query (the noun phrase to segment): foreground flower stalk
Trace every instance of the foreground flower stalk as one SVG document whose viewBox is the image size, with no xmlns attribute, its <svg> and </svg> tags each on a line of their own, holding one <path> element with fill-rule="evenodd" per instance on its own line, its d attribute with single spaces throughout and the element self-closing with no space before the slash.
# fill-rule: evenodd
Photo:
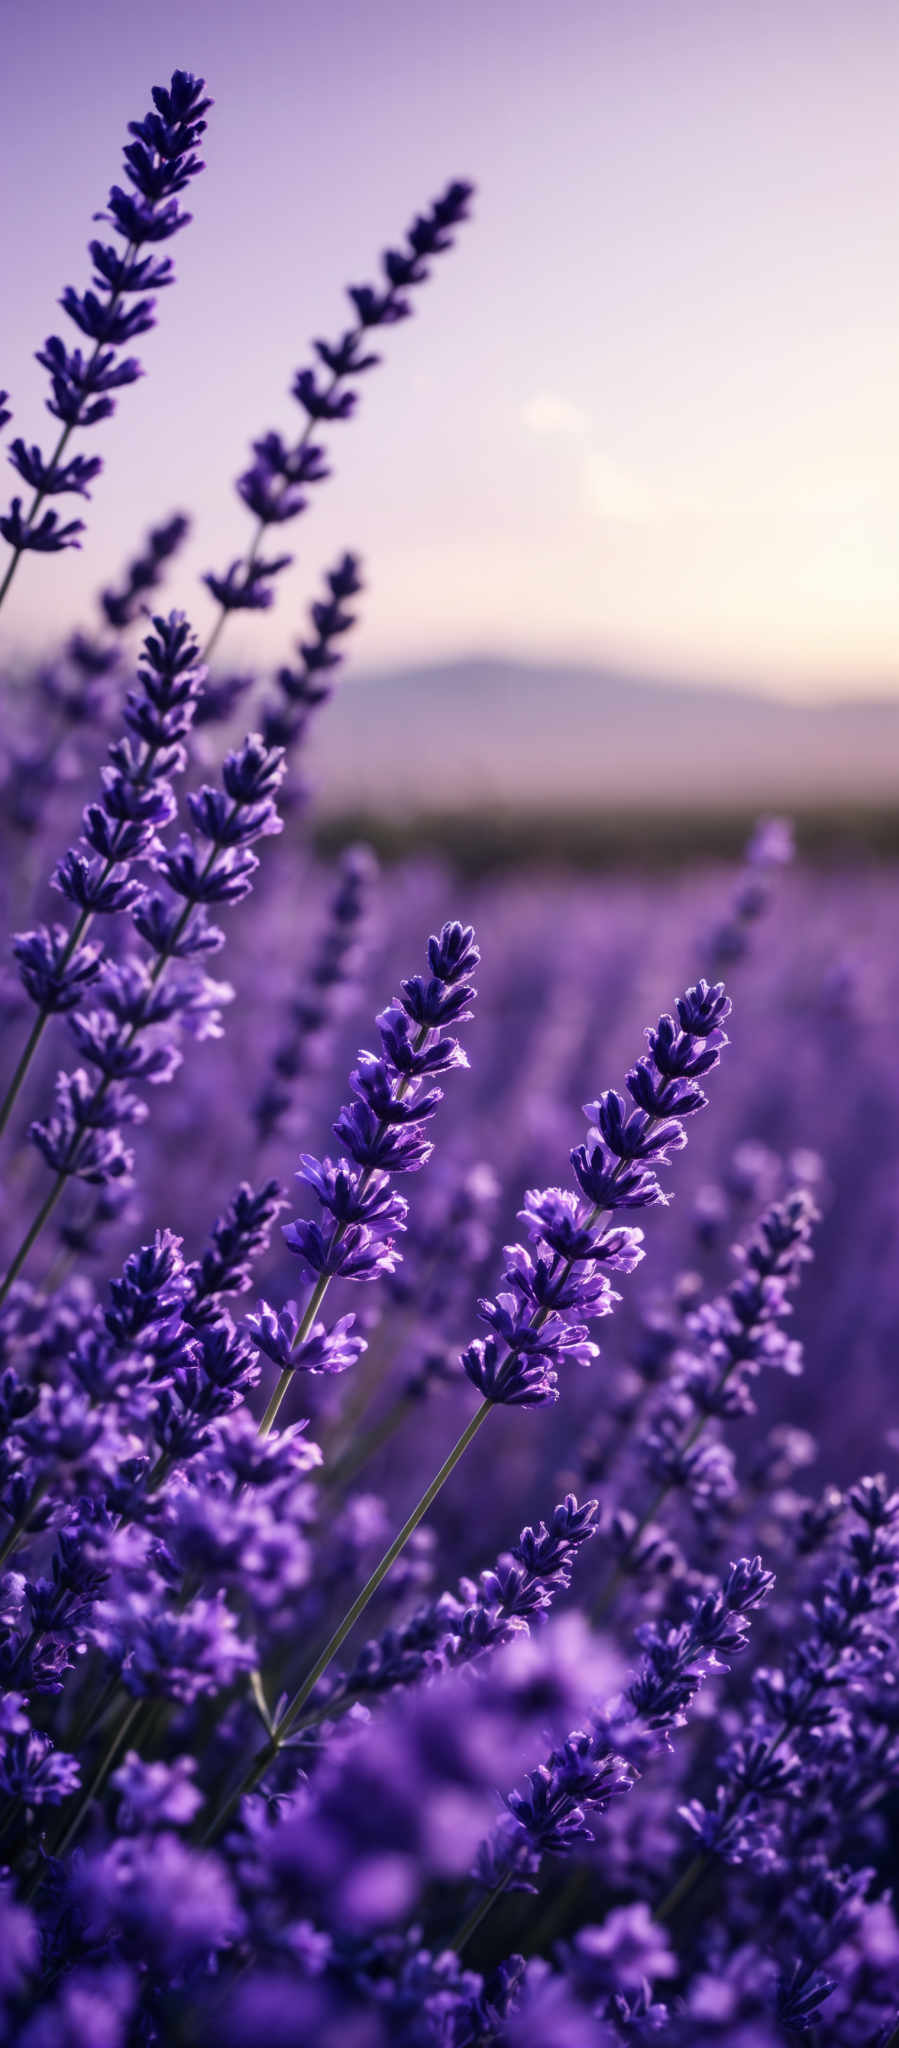
<svg viewBox="0 0 899 2048">
<path fill-rule="evenodd" d="M 47 407 L 63 425 L 50 457 L 16 438 L 10 460 L 34 493 L 26 511 L 17 497 L 0 523 L 0 533 L 12 551 L 0 587 L 1 606 L 25 551 L 52 553 L 80 544 L 83 521 L 61 522 L 52 508 L 37 519 L 46 497 L 69 493 L 89 497 L 89 484 L 103 467 L 100 459 L 78 456 L 62 461 L 73 432 L 108 419 L 116 407 L 110 393 L 135 381 L 142 373 L 137 359 L 117 356 L 115 351 L 155 325 L 155 298 L 135 295 L 159 290 L 175 281 L 171 258 L 155 256 L 155 247 L 188 224 L 192 216 L 180 210 L 178 196 L 204 167 L 196 152 L 212 102 L 204 96 L 204 80 L 176 70 L 168 88 L 153 88 L 153 107 L 141 121 L 129 124 L 133 139 L 125 149 L 124 174 L 133 190 L 111 187 L 106 218 L 125 243 L 124 251 L 95 239 L 89 246 L 94 268 L 92 288 L 81 294 L 66 286 L 61 306 L 94 347 L 86 358 L 80 349 L 68 350 L 58 336 L 49 337 L 38 359 L 50 374 L 53 394 Z"/>
<path fill-rule="evenodd" d="M 767 1600 L 775 1582 L 757 1557 L 733 1563 L 720 1591 L 703 1599 L 694 1597 L 688 1620 L 680 1627 L 646 1631 L 647 1653 L 611 1719 L 585 1731 L 577 1731 L 531 1775 L 526 1792 L 509 1795 L 506 1816 L 479 1855 L 474 1875 L 487 1890 L 454 1937 L 453 1947 L 461 1951 L 507 1888 L 534 1892 L 543 1857 L 570 1855 L 579 1843 L 595 1839 L 584 1813 L 603 1815 L 612 1799 L 630 1791 L 640 1774 L 628 1756 L 639 1756 L 641 1765 L 668 1747 L 671 1734 L 683 1725 L 691 1702 L 708 1673 L 729 1669 L 725 1659 L 744 1650 L 749 1638 L 748 1616 Z"/>
<path fill-rule="evenodd" d="M 727 1042 L 722 1026 L 731 1006 L 721 983 L 712 988 L 702 981 L 677 1000 L 676 1019 L 666 1015 L 647 1033 L 648 1051 L 627 1074 L 633 1109 L 613 1090 L 585 1108 L 591 1126 L 587 1141 L 570 1154 L 582 1197 L 555 1188 L 528 1196 L 524 1213 L 537 1244 L 536 1260 L 522 1245 L 509 1248 L 505 1277 L 512 1291 L 481 1304 L 481 1314 L 495 1334 L 473 1343 L 462 1357 L 467 1374 L 484 1398 L 274 1726 L 238 1787 L 209 1818 L 202 1840 L 214 1840 L 246 1795 L 261 1782 L 315 1689 L 496 1405 L 540 1407 L 558 1399 L 558 1366 L 571 1360 L 588 1365 L 599 1353 L 579 1316 L 605 1316 L 618 1298 L 611 1290 L 608 1271 L 630 1272 L 642 1254 L 638 1231 L 606 1228 L 616 1210 L 666 1202 L 655 1170 L 687 1142 L 682 1119 L 707 1105 L 697 1078 L 714 1069 Z M 287 1340 L 289 1349 L 309 1333 L 329 1275 L 322 1274 L 301 1323 Z M 260 1427 L 264 1434 L 289 1383 L 292 1368 L 287 1363 Z"/>
<path fill-rule="evenodd" d="M 77 909 L 77 919 L 68 934 L 62 925 L 17 934 L 12 945 L 25 989 L 38 1011 L 0 1108 L 0 1134 L 5 1128 L 51 1014 L 71 1014 L 101 973 L 103 947 L 85 942 L 95 916 L 128 913 L 141 901 L 142 885 L 130 875 L 133 862 L 151 860 L 163 847 L 158 833 L 175 817 L 177 805 L 171 779 L 186 768 L 185 740 L 193 720 L 206 675 L 184 614 L 157 617 L 143 644 L 137 672 L 137 688 L 129 692 L 124 714 L 127 735 L 112 744 L 100 796 L 83 810 L 82 837 L 87 852 L 72 847 L 56 865 L 53 884 Z"/>
<path fill-rule="evenodd" d="M 714 1445 L 706 1462 L 702 1454 L 703 1438 L 712 1419 L 730 1420 L 756 1412 L 750 1385 L 764 1368 L 777 1368 L 793 1375 L 801 1371 L 801 1354 L 781 1326 L 791 1311 L 789 1292 L 798 1285 L 805 1262 L 810 1258 L 809 1240 L 817 1212 L 807 1192 L 799 1188 L 764 1214 L 746 1246 L 739 1251 L 741 1273 L 724 1295 L 689 1316 L 678 1367 L 669 1388 L 652 1411 L 645 1437 L 646 1464 L 658 1486 L 639 1518 L 622 1524 L 623 1548 L 591 1611 L 595 1626 L 603 1623 L 627 1574 L 640 1567 L 642 1543 L 670 1495 L 678 1489 L 701 1508 L 721 1482 L 721 1445 Z M 730 1482 L 729 1467 L 723 1466 L 724 1483 Z"/>
<path fill-rule="evenodd" d="M 225 574 L 209 573 L 203 578 L 219 609 L 205 645 L 204 659 L 209 660 L 232 613 L 268 609 L 274 601 L 274 579 L 292 563 L 291 555 L 262 556 L 261 550 L 270 529 L 278 530 L 306 510 L 309 490 L 329 477 L 325 448 L 312 437 L 324 427 L 350 418 L 357 404 L 356 381 L 381 361 L 368 347 L 370 332 L 398 323 L 411 315 L 410 293 L 429 278 L 428 261 L 453 246 L 453 231 L 467 219 L 474 188 L 468 181 L 454 180 L 409 227 L 406 248 L 387 251 L 382 260 L 384 276 L 382 283 L 348 288 L 356 320 L 333 344 L 319 339 L 313 344 L 319 367 L 303 367 L 296 374 L 290 391 L 306 415 L 306 424 L 292 446 L 276 431 L 268 431 L 252 444 L 253 462 L 237 481 L 238 495 L 257 521 L 246 554 L 233 560 Z"/>
<path fill-rule="evenodd" d="M 325 1226 L 299 1219 L 284 1228 L 284 1239 L 314 1284 L 304 1311 L 291 1301 L 280 1314 L 264 1300 L 247 1323 L 260 1350 L 280 1367 L 280 1375 L 260 1423 L 260 1436 L 270 1433 L 296 1370 L 336 1373 L 354 1364 L 365 1343 L 351 1334 L 354 1317 L 343 1318 L 330 1333 L 315 1322 L 334 1277 L 369 1283 L 390 1272 L 400 1257 L 393 1235 L 404 1230 L 408 1204 L 390 1185 L 392 1174 L 420 1170 L 434 1149 L 423 1131 L 442 1099 L 442 1091 L 430 1085 L 430 1077 L 469 1064 L 459 1040 L 447 1027 L 468 1020 L 474 991 L 466 978 L 479 959 L 472 928 L 452 921 L 428 941 L 429 981 L 418 975 L 403 982 L 399 998 L 378 1016 L 381 1053 L 363 1050 L 350 1078 L 355 1100 L 344 1107 L 332 1128 L 350 1152 L 350 1161 L 303 1155 L 298 1177 L 315 1190 Z"/>
<path fill-rule="evenodd" d="M 29 1135 L 56 1176 L 11 1261 L 0 1290 L 2 1305 L 71 1177 L 101 1185 L 130 1177 L 134 1157 L 124 1145 L 118 1125 L 144 1121 L 148 1108 L 127 1083 L 141 1077 L 153 1085 L 171 1080 L 181 1058 L 170 1037 L 158 1044 L 155 1027 L 181 1014 L 191 1023 L 199 1012 L 201 1033 L 208 1029 L 223 991 L 203 975 L 161 986 L 173 962 L 203 956 L 223 943 L 224 934 L 208 920 L 207 905 L 240 901 L 249 891 L 258 860 L 251 850 L 252 841 L 281 829 L 274 798 L 284 771 L 283 749 L 266 749 L 258 735 L 252 735 L 223 762 L 221 790 L 205 786 L 188 799 L 197 837 L 207 845 L 205 856 L 188 834 L 153 857 L 172 894 L 142 891 L 131 913 L 136 931 L 154 957 L 151 966 L 134 954 L 108 966 L 100 986 L 101 1008 L 87 1014 L 74 1011 L 71 1026 L 81 1052 L 100 1077 L 92 1084 L 83 1068 L 57 1077 L 55 1113 L 45 1122 L 34 1122 Z"/>
<path fill-rule="evenodd" d="M 261 1747 L 240 1783 L 225 1802 L 214 1811 L 201 1835 L 203 1843 L 216 1839 L 246 1796 L 256 1789 L 275 1760 L 308 1701 L 355 1626 L 485 1422 L 493 1404 L 485 1399 L 465 1427 L 445 1460 L 328 1641 L 319 1657 L 273 1727 L 268 1742 Z"/>
</svg>

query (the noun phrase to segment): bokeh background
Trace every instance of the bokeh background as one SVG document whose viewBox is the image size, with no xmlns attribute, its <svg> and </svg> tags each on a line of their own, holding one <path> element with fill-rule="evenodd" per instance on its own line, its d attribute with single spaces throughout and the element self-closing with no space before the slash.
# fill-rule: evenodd
<svg viewBox="0 0 899 2048">
<path fill-rule="evenodd" d="M 332 435 L 336 475 L 296 533 L 297 558 L 272 614 L 232 624 L 228 659 L 262 665 L 283 659 L 323 567 L 346 545 L 363 555 L 368 586 L 352 675 L 321 733 L 318 763 L 327 808 L 402 817 L 472 807 L 513 844 L 511 812 L 582 853 L 629 843 L 619 813 L 679 814 L 678 844 L 767 804 L 808 811 L 810 844 L 889 833 L 899 729 L 899 405 L 895 369 L 899 308 L 898 13 L 887 1 L 798 0 L 722 8 L 712 0 L 462 0 L 450 10 L 422 0 L 266 0 L 224 8 L 216 0 L 5 1 L 0 109 L 13 197 L 6 211 L 2 368 L 26 439 L 42 432 L 44 379 L 32 351 L 55 326 L 62 282 L 82 282 L 84 242 L 118 164 L 126 110 L 142 110 L 150 82 L 180 64 L 205 74 L 216 101 L 192 227 L 176 249 L 179 283 L 144 351 L 148 374 L 100 436 L 108 470 L 97 486 L 84 548 L 54 562 L 52 584 L 26 564 L 4 627 L 8 655 L 23 660 L 65 634 L 148 522 L 181 505 L 196 521 L 174 594 L 205 629 L 212 605 L 195 578 L 240 550 L 247 520 L 230 487 L 254 433 L 297 418 L 287 386 L 313 335 L 340 327 L 343 284 L 368 276 L 374 256 L 452 174 L 478 180 L 477 217 L 420 301 L 420 316 L 389 336 L 385 366 L 366 387 L 358 418 Z"/>
</svg>

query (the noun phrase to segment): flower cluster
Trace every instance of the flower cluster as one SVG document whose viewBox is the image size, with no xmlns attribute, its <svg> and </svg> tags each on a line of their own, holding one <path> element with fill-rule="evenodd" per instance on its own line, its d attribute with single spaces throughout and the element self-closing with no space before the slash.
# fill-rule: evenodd
<svg viewBox="0 0 899 2048">
<path fill-rule="evenodd" d="M 797 1375 L 802 1369 L 800 1348 L 782 1326 L 791 1313 L 790 1293 L 798 1284 L 811 1252 L 808 1240 L 818 1213 L 806 1189 L 797 1189 L 765 1212 L 745 1246 L 737 1249 L 741 1273 L 721 1297 L 697 1306 L 690 1315 L 666 1386 L 651 1412 L 641 1445 L 649 1477 L 665 1492 L 677 1488 L 699 1514 L 712 1502 L 726 1500 L 733 1489 L 732 1457 L 718 1438 L 709 1441 L 708 1423 L 726 1423 L 755 1413 L 752 1383 L 766 1367 Z M 661 1492 L 653 1499 L 653 1517 L 661 1503 Z"/>
<path fill-rule="evenodd" d="M 594 1839 L 584 1809 L 601 1815 L 612 1798 L 630 1791 L 635 1781 L 634 1756 L 641 1761 L 667 1745 L 671 1733 L 683 1726 L 694 1696 L 709 1673 L 728 1670 L 728 1659 L 748 1647 L 749 1617 L 769 1596 L 775 1583 L 758 1558 L 737 1560 L 718 1591 L 691 1600 L 688 1618 L 679 1625 L 643 1630 L 644 1658 L 626 1690 L 622 1706 L 586 1731 L 576 1731 L 529 1776 L 527 1790 L 509 1795 L 506 1816 L 479 1854 L 474 1875 L 490 1896 L 488 1904 L 507 1888 L 531 1890 L 545 1854 L 569 1855 L 576 1844 Z"/>
<path fill-rule="evenodd" d="M 356 320 L 332 343 L 318 339 L 314 345 L 317 365 L 300 368 L 293 379 L 292 394 L 306 415 L 306 426 L 292 446 L 276 431 L 268 431 L 252 444 L 253 461 L 238 479 L 237 492 L 256 520 L 255 542 L 247 555 L 233 560 L 225 574 L 208 573 L 204 580 L 223 613 L 266 609 L 273 603 L 273 579 L 292 561 L 289 555 L 261 556 L 257 546 L 269 528 L 279 529 L 307 509 L 308 491 L 330 475 L 323 443 L 312 438 L 324 427 L 349 418 L 357 404 L 356 380 L 381 360 L 371 350 L 368 337 L 372 330 L 396 324 L 411 314 L 410 293 L 429 277 L 428 261 L 452 247 L 453 231 L 467 219 L 474 187 L 457 179 L 409 226 L 406 248 L 384 252 L 382 283 L 348 288 Z"/>
<path fill-rule="evenodd" d="M 285 664 L 277 670 L 276 681 L 281 698 L 262 706 L 261 727 L 266 743 L 289 747 L 303 739 L 310 715 L 329 700 L 333 689 L 333 672 L 342 664 L 342 640 L 356 622 L 356 615 L 347 609 L 348 603 L 364 589 L 357 558 L 347 552 L 326 576 L 326 596 L 312 603 L 309 637 L 297 643 L 298 662 L 294 668 Z"/>
<path fill-rule="evenodd" d="M 143 548 L 128 564 L 119 587 L 106 587 L 101 594 L 101 607 L 108 626 L 116 633 L 122 632 L 137 619 L 149 593 L 158 588 L 172 559 L 184 544 L 190 529 L 190 521 L 183 513 L 177 512 L 161 524 L 149 530 Z"/>
<path fill-rule="evenodd" d="M 319 1071 L 341 1004 L 359 972 L 363 950 L 365 925 L 377 869 L 376 858 L 366 846 L 348 846 L 340 858 L 338 883 L 328 908 L 327 922 L 318 939 L 315 956 L 289 1008 L 285 1031 L 274 1051 L 270 1070 L 253 1104 L 253 1114 L 260 1141 L 269 1141 L 289 1116 L 293 1127 L 302 1116 L 297 1102 L 298 1084 L 304 1076 Z"/>
<path fill-rule="evenodd" d="M 417 975 L 402 982 L 400 996 L 377 1016 L 381 1052 L 362 1051 L 350 1079 L 354 1100 L 343 1107 L 332 1128 L 350 1156 L 336 1159 L 303 1154 L 298 1177 L 315 1191 L 322 1220 L 297 1219 L 282 1228 L 285 1242 L 298 1259 L 313 1291 L 303 1312 L 293 1300 L 279 1313 L 263 1300 L 248 1321 L 258 1347 L 281 1368 L 282 1377 L 298 1369 L 319 1373 L 341 1372 L 355 1362 L 365 1342 L 353 1333 L 354 1316 L 344 1317 L 329 1330 L 314 1319 L 331 1279 L 371 1282 L 390 1271 L 401 1256 L 394 1239 L 404 1228 L 408 1204 L 391 1183 L 393 1174 L 421 1169 L 434 1149 L 425 1129 L 442 1099 L 442 1089 L 431 1085 L 431 1076 L 469 1064 L 459 1039 L 448 1027 L 468 1020 L 474 991 L 466 978 L 479 959 L 472 928 L 449 922 L 428 943 L 429 978 Z"/>
<path fill-rule="evenodd" d="M 744 869 L 727 915 L 712 933 L 708 942 L 708 950 L 721 968 L 729 968 L 747 952 L 750 931 L 769 906 L 771 898 L 771 877 L 791 863 L 795 853 L 793 830 L 789 819 L 770 817 L 759 821 L 745 849 Z"/>
<path fill-rule="evenodd" d="M 474 1581 L 463 1579 L 455 1593 L 446 1593 L 414 1611 L 407 1621 L 365 1644 L 347 1674 L 332 1678 L 322 1689 L 321 1705 L 313 1696 L 309 1719 L 329 1718 L 357 1701 L 372 1698 L 474 1660 L 512 1639 L 546 1616 L 557 1594 L 570 1588 L 573 1565 L 581 1546 L 595 1535 L 596 1502 L 579 1505 L 572 1494 L 555 1508 L 549 1522 L 523 1529 L 516 1545 Z"/>
<path fill-rule="evenodd" d="M 98 1076 L 92 1082 L 84 1068 L 57 1076 L 55 1114 L 31 1126 L 31 1136 L 60 1185 L 72 1174 L 98 1185 L 130 1174 L 133 1158 L 121 1139 L 120 1125 L 142 1122 L 148 1110 L 131 1085 L 138 1080 L 155 1084 L 170 1081 L 181 1059 L 172 1034 L 177 1023 L 201 1037 L 218 1029 L 218 1006 L 226 991 L 202 972 L 165 976 L 170 963 L 199 960 L 222 945 L 225 934 L 208 919 L 209 906 L 239 902 L 249 891 L 258 861 L 251 842 L 281 828 L 274 798 L 283 772 L 283 751 L 266 748 L 258 735 L 252 735 L 223 761 L 221 789 L 206 786 L 187 797 L 195 835 L 182 834 L 173 847 L 155 849 L 155 794 L 148 819 L 140 816 L 133 827 L 171 893 L 141 888 L 131 915 L 134 928 L 150 952 L 152 964 L 135 952 L 106 965 L 94 988 L 94 1009 L 73 1011 L 70 1024 L 79 1052 Z M 104 866 L 92 887 L 111 887 L 120 842 L 109 832 Z M 81 883 L 75 855 L 64 873 Z M 145 719 L 147 736 L 156 730 L 153 714 Z M 118 901 L 105 908 L 132 908 Z"/>
<path fill-rule="evenodd" d="M 63 456 L 71 432 L 108 419 L 116 407 L 112 393 L 136 381 L 142 370 L 137 359 L 118 352 L 155 324 L 155 292 L 175 281 L 171 258 L 155 254 L 158 246 L 188 224 L 191 216 L 181 208 L 179 196 L 204 166 L 196 153 L 212 102 L 204 96 L 204 80 L 176 70 L 168 88 L 154 87 L 152 108 L 141 121 L 128 124 L 132 139 L 124 150 L 124 175 L 131 189 L 112 186 L 105 217 L 125 247 L 93 239 L 89 245 L 93 268 L 91 287 L 81 293 L 67 285 L 59 301 L 90 347 L 69 349 L 58 336 L 49 336 L 37 358 L 49 374 L 53 393 L 47 407 L 63 428 L 56 446 L 49 458 L 17 436 L 11 445 L 11 463 L 34 495 L 27 512 L 18 496 L 0 522 L 0 532 L 14 553 L 3 591 L 23 551 L 55 552 L 80 544 L 82 520 L 63 522 L 51 507 L 37 517 L 46 497 L 74 493 L 84 497 L 102 465 L 99 457 Z"/>
<path fill-rule="evenodd" d="M 508 1289 L 479 1307 L 493 1335 L 473 1342 L 463 1354 L 464 1369 L 485 1400 L 506 1405 L 538 1407 L 558 1399 L 558 1369 L 568 1361 L 588 1366 L 599 1353 L 586 1324 L 609 1313 L 618 1297 L 611 1289 L 610 1274 L 631 1272 L 642 1257 L 642 1232 L 628 1225 L 607 1228 L 615 1212 L 666 1202 L 656 1170 L 687 1142 L 682 1119 L 706 1106 L 707 1099 L 697 1080 L 716 1066 L 727 1040 L 722 1025 L 732 1007 L 721 983 L 711 988 L 703 980 L 678 999 L 675 1018 L 665 1014 L 647 1034 L 649 1050 L 628 1072 L 626 1080 L 633 1108 L 613 1089 L 584 1107 L 591 1127 L 586 1142 L 573 1150 L 570 1157 L 581 1195 L 558 1188 L 530 1191 L 521 1215 L 536 1246 L 534 1254 L 520 1244 L 509 1247 L 503 1277 Z"/>
<path fill-rule="evenodd" d="M 816 1585 L 807 1604 L 808 1630 L 790 1653 L 786 1667 L 758 1671 L 750 1724 L 728 1747 L 722 1759 L 722 1774 L 711 1809 L 694 1798 L 680 1811 L 706 1850 L 735 1864 L 754 1858 L 765 1868 L 784 1863 L 783 1835 L 790 1839 L 791 1803 L 800 1793 L 808 1801 L 812 1784 L 826 1816 L 834 1778 L 845 1793 L 852 1777 L 856 1798 L 882 1767 L 884 1756 L 867 1754 L 867 1734 L 862 1736 L 859 1759 L 850 1762 L 854 1728 L 841 1706 L 847 1688 L 860 1689 L 892 1654 L 891 1624 L 899 1610 L 899 1494 L 890 1493 L 883 1478 L 871 1478 L 849 1489 L 850 1523 L 835 1568 Z M 802 1816 L 802 1832 L 809 1830 L 808 1812 Z"/>
<path fill-rule="evenodd" d="M 26 992 L 42 1013 L 73 1009 L 100 968 L 102 949 L 84 938 L 90 916 L 132 910 L 144 892 L 129 872 L 132 861 L 151 858 L 161 847 L 159 835 L 177 813 L 171 778 L 186 766 L 184 742 L 204 680 L 196 643 L 183 614 L 153 620 L 154 631 L 145 638 L 137 676 L 138 688 L 129 693 L 124 714 L 128 734 L 112 745 L 100 796 L 85 807 L 81 822 L 87 853 L 71 848 L 56 865 L 53 883 L 82 914 L 71 934 L 60 926 L 19 934 L 13 944 Z"/>
</svg>

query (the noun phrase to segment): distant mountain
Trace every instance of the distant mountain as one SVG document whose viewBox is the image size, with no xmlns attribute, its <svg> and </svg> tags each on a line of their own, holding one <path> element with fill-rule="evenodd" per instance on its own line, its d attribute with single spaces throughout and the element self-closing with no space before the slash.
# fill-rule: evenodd
<svg viewBox="0 0 899 2048">
<path fill-rule="evenodd" d="M 619 675 L 588 666 L 529 664 L 477 657 L 345 681 L 318 724 L 313 750 L 315 778 L 323 808 L 405 808 L 564 807 L 702 806 L 899 802 L 899 699 L 797 706 L 746 691 Z"/>
</svg>

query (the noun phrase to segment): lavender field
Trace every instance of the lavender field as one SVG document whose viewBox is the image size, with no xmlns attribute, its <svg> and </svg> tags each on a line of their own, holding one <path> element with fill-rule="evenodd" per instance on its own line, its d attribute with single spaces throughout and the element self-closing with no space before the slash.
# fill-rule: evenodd
<svg viewBox="0 0 899 2048">
<path fill-rule="evenodd" d="M 152 349 L 177 310 L 219 114 L 201 77 L 175 70 L 128 129 L 124 157 L 55 331 L 39 345 L 46 423 L 0 392 L 13 489 L 0 521 L 4 694 L 0 882 L 5 920 L 0 1128 L 0 2041 L 27 2048 L 628 2048 L 894 2048 L 899 2039 L 898 1409 L 899 1127 L 897 888 L 883 744 L 876 784 L 828 742 L 830 811 L 739 819 L 710 745 L 701 803 L 689 729 L 673 777 L 661 720 L 618 705 L 589 756 L 602 823 L 547 831 L 539 786 L 558 820 L 579 735 L 561 733 L 563 691 L 516 741 L 514 693 L 477 728 L 478 684 L 463 703 L 481 778 L 441 821 L 453 704 L 411 731 L 381 698 L 384 775 L 354 763 L 352 671 L 374 578 L 355 548 L 333 551 L 302 614 L 291 569 L 392 354 L 425 360 L 482 203 L 467 177 L 436 189 L 348 292 L 338 324 L 258 396 L 259 425 L 236 484 L 234 555 L 196 577 L 192 516 L 131 492 L 135 524 L 76 618 L 60 596 L 73 551 L 90 558 L 93 519 Z M 610 749 L 615 716 L 622 755 L 638 763 L 628 811 Z"/>
</svg>

